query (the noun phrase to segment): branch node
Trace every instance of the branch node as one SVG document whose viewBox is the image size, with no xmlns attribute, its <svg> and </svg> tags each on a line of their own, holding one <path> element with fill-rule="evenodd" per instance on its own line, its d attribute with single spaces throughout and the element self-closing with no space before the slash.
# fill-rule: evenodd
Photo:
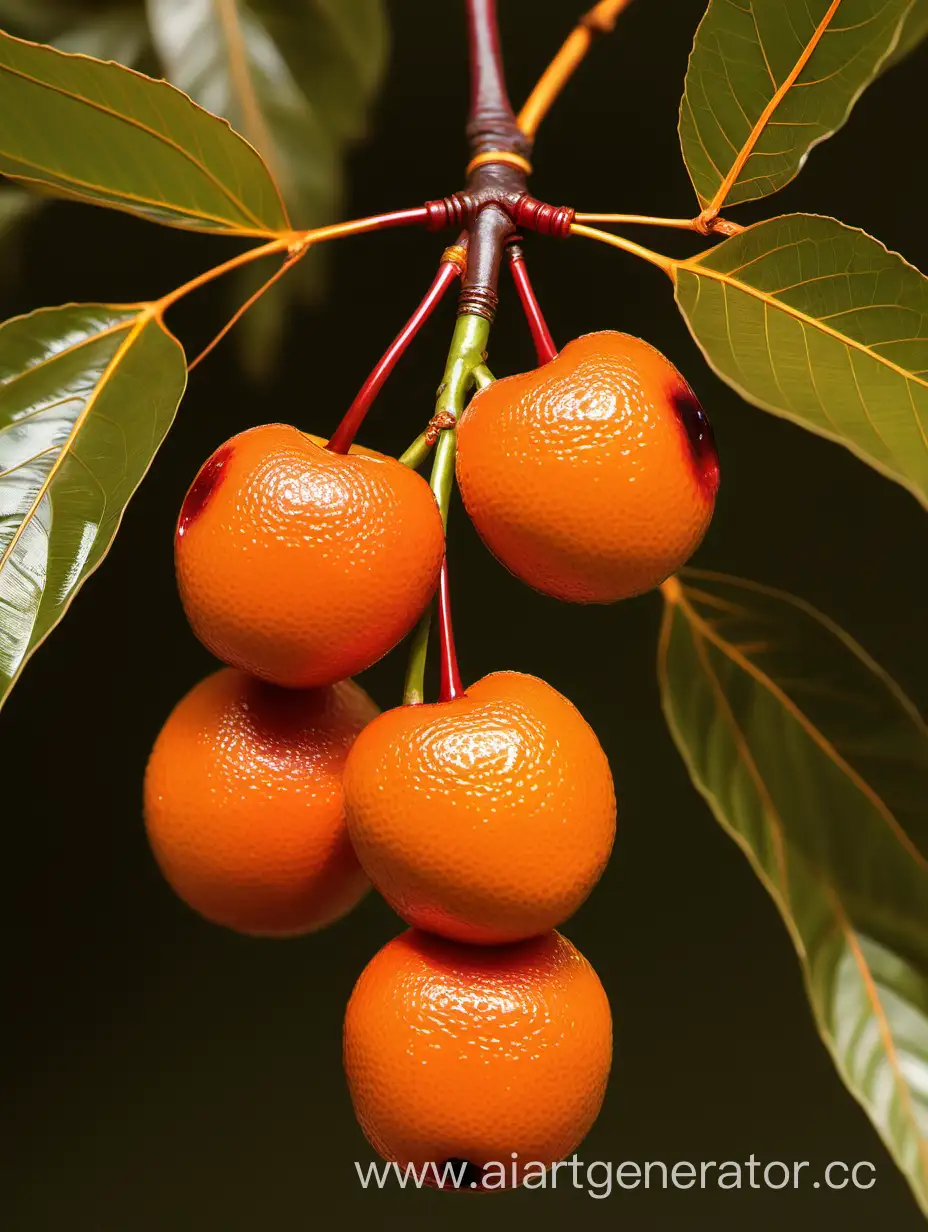
<svg viewBox="0 0 928 1232">
<path fill-rule="evenodd" d="M 436 412 L 428 423 L 424 435 L 425 443 L 431 447 L 436 444 L 442 431 L 453 429 L 457 422 L 454 414 L 446 410 Z"/>
<path fill-rule="evenodd" d="M 566 206 L 556 207 L 540 201 L 526 193 L 516 201 L 510 211 L 510 215 L 515 226 L 520 229 L 535 231 L 543 235 L 559 238 L 565 238 L 569 235 L 571 226 L 574 220 L 575 209 Z"/>
<path fill-rule="evenodd" d="M 442 254 L 441 262 L 446 263 L 450 263 L 454 264 L 462 275 L 466 272 L 467 260 L 467 245 L 459 242 L 446 247 Z"/>
<path fill-rule="evenodd" d="M 476 315 L 492 323 L 495 318 L 498 304 L 498 294 L 490 285 L 477 285 L 463 288 L 460 294 L 458 308 L 458 316 Z"/>
</svg>

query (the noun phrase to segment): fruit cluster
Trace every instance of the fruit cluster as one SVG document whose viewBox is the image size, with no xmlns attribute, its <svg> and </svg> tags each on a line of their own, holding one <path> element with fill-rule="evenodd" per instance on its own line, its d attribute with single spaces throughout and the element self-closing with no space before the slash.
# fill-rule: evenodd
<svg viewBox="0 0 928 1232">
<path fill-rule="evenodd" d="M 356 1114 L 374 1148 L 400 1164 L 462 1161 L 477 1188 L 489 1160 L 557 1161 L 576 1147 L 598 1114 L 611 1064 L 612 1034 L 609 1002 L 590 963 L 556 930 L 583 903 L 606 866 L 615 833 L 615 797 L 608 762 L 592 730 L 569 701 L 540 679 L 514 672 L 496 672 L 463 690 L 451 676 L 438 702 L 401 706 L 382 714 L 350 676 L 373 664 L 410 631 L 437 589 L 445 552 L 442 517 L 428 483 L 397 460 L 356 446 L 342 454 L 292 427 L 270 424 L 235 436 L 205 463 L 185 498 L 176 533 L 177 578 L 185 613 L 202 642 L 228 665 L 196 686 L 169 717 L 153 749 L 145 781 L 145 823 L 158 864 L 180 897 L 210 920 L 247 933 L 284 936 L 315 930 L 351 909 L 372 883 L 411 928 L 383 948 L 358 979 L 345 1016 L 344 1061 Z M 464 505 L 487 546 L 512 572 L 538 590 L 572 601 L 608 603 L 650 589 L 670 575 L 695 550 L 712 514 L 719 473 L 710 430 L 696 398 L 675 369 L 648 344 L 624 334 L 605 332 L 580 338 L 533 372 L 493 382 L 471 400 L 457 427 L 457 477 Z"/>
</svg>

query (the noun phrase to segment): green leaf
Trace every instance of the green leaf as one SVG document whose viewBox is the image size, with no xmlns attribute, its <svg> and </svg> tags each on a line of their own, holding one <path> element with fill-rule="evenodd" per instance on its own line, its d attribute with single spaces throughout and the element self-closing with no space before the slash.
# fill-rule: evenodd
<svg viewBox="0 0 928 1232">
<path fill-rule="evenodd" d="M 928 793 L 928 729 L 895 683 L 842 631 L 808 605 L 788 595 L 730 577 L 689 570 L 665 586 L 666 608 L 658 658 L 665 714 L 692 778 L 721 824 L 744 851 L 781 912 L 798 952 L 817 1026 L 845 1084 L 862 1105 L 907 1178 L 923 1210 L 928 1214 L 928 875 L 925 810 Z"/>
<path fill-rule="evenodd" d="M 0 706 L 34 650 L 60 621 L 81 585 L 104 557 L 118 529 L 125 508 L 171 424 L 186 384 L 186 363 L 181 346 L 145 307 L 84 304 L 40 310 L 0 325 Z"/>
<path fill-rule="evenodd" d="M 861 231 L 825 217 L 798 214 L 779 217 L 753 226 L 693 259 L 675 263 L 676 299 L 692 333 L 713 369 L 744 396 L 757 405 L 847 446 L 868 464 L 910 489 L 920 501 L 928 505 L 928 280 L 904 260 Z"/>
<path fill-rule="evenodd" d="M 714 215 L 726 202 L 731 205 L 769 195 L 794 178 L 812 147 L 842 126 L 859 94 L 877 73 L 885 56 L 891 51 L 911 0 L 712 0 L 696 34 L 681 102 L 679 127 L 683 156 L 702 209 Z"/>
<path fill-rule="evenodd" d="M 258 154 L 222 120 L 205 112 L 177 89 L 120 66 L 22 41 L 0 33 L 0 172 L 47 191 L 125 210 L 156 221 L 188 229 L 260 236 L 275 235 L 290 228 L 273 180 Z"/>
<path fill-rule="evenodd" d="M 388 45 L 382 0 L 320 0 L 297 5 L 288 0 L 147 0 L 153 40 L 170 79 L 208 109 L 227 118 L 263 154 L 282 189 L 291 217 L 298 226 L 308 228 L 332 222 L 343 196 L 343 160 L 346 144 L 363 136 L 370 101 L 382 75 Z M 320 254 L 312 253 L 274 289 L 271 302 L 250 312 L 243 322 L 248 367 L 253 371 L 270 368 L 284 330 L 286 314 L 293 302 L 311 303 L 321 283 Z M 240 303 L 254 287 L 250 275 L 244 272 L 232 282 L 235 301 Z"/>
<path fill-rule="evenodd" d="M 902 27 L 898 42 L 890 55 L 881 66 L 883 70 L 896 64 L 911 53 L 928 35 L 928 0 L 914 0 Z"/>
</svg>

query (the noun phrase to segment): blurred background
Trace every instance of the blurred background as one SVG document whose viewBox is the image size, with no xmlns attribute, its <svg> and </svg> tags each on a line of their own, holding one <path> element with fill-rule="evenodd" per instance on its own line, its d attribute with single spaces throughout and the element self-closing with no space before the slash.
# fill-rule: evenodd
<svg viewBox="0 0 928 1232">
<path fill-rule="evenodd" d="M 175 426 L 130 509 L 109 558 L 27 670 L 0 718 L 4 877 L 0 934 L 11 1034 L 2 1056 L 6 1137 L 0 1165 L 0 1224 L 14 1232 L 233 1232 L 309 1228 L 332 1216 L 408 1228 L 508 1227 L 515 1218 L 552 1228 L 568 1217 L 586 1227 L 774 1232 L 823 1226 L 915 1232 L 924 1222 L 867 1120 L 841 1085 L 814 1028 L 791 944 L 769 898 L 694 791 L 663 725 L 653 667 L 660 602 L 654 595 L 609 608 L 563 607 L 520 586 L 487 555 L 456 504 L 451 512 L 450 553 L 458 644 L 465 681 L 502 667 L 539 674 L 571 698 L 594 726 L 613 764 L 621 817 L 614 860 L 595 894 L 565 930 L 598 969 L 615 1010 L 616 1056 L 606 1107 L 580 1152 L 582 1160 L 809 1160 L 816 1173 L 832 1160 L 876 1164 L 872 1190 L 618 1191 L 600 1202 L 568 1188 L 474 1199 L 433 1192 L 361 1191 L 352 1161 L 374 1158 L 355 1123 L 339 1066 L 342 1011 L 362 965 L 402 925 L 375 895 L 328 932 L 281 943 L 246 940 L 201 921 L 169 893 L 145 845 L 140 808 L 142 774 L 149 747 L 172 705 L 214 665 L 186 628 L 173 582 L 172 533 L 181 498 L 202 460 L 227 437 L 258 422 L 282 420 L 327 435 L 429 281 L 446 238 L 413 231 L 346 240 L 331 249 L 324 306 L 290 311 L 278 361 L 263 385 L 247 377 L 234 333 L 193 376 Z M 657 345 L 686 373 L 714 424 L 723 472 L 716 518 L 696 563 L 782 587 L 814 603 L 861 641 L 924 710 L 928 697 L 923 567 L 928 523 L 913 498 L 840 449 L 745 404 L 709 372 L 676 312 L 666 278 L 627 255 L 577 239 L 565 243 L 529 236 L 524 249 L 556 341 L 599 328 L 625 329 Z M 542 198 L 584 209 L 683 215 L 697 208 L 677 147 L 676 110 L 701 0 L 639 0 L 592 54 L 539 132 L 532 189 Z M 417 204 L 461 186 L 467 82 L 463 5 L 392 3 L 389 70 L 368 137 L 349 158 L 346 218 Z M 925 268 L 928 251 L 923 225 L 926 47 L 869 88 L 843 131 L 813 152 L 801 177 L 775 198 L 731 212 L 740 222 L 795 209 L 840 216 Z M 237 250 L 233 242 L 176 232 L 94 208 L 55 203 L 27 223 L 4 252 L 2 316 L 72 300 L 133 301 L 158 295 Z M 398 453 L 427 423 L 455 311 L 449 298 L 406 357 L 370 417 L 363 443 Z M 499 0 L 506 62 L 517 107 L 586 2 Z M 506 279 L 489 361 L 498 376 L 534 365 L 527 333 Z M 228 290 L 215 284 L 175 310 L 171 323 L 193 356 L 226 319 Z M 400 701 L 403 649 L 367 673 L 362 682 L 384 708 Z M 635 238 L 680 255 L 697 245 L 685 234 L 636 231 Z"/>
</svg>

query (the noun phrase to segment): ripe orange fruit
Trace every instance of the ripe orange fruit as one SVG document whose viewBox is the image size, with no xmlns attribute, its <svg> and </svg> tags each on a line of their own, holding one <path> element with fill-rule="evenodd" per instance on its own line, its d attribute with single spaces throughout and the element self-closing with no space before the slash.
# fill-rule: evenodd
<svg viewBox="0 0 928 1232">
<path fill-rule="evenodd" d="M 194 480 L 182 507 L 175 540 L 178 584 L 185 611 L 197 637 L 220 659 L 279 685 L 302 688 L 334 683 L 369 666 L 393 647 L 411 628 L 435 591 L 444 549 L 443 527 L 434 496 L 423 478 L 394 459 L 359 447 L 347 455 L 335 454 L 293 427 L 277 424 L 255 427 L 231 439 L 211 456 Z"/>
<path fill-rule="evenodd" d="M 164 875 L 179 896 L 208 919 L 246 933 L 286 936 L 318 929 L 351 909 L 370 887 L 347 838 L 340 775 L 354 737 L 379 713 L 371 698 L 352 680 L 312 691 L 282 690 L 227 667 L 201 681 L 175 707 L 157 738 L 146 771 L 144 790 L 145 821 L 152 849 Z"/>
<path fill-rule="evenodd" d="M 388 943 L 362 972 L 347 1006 L 344 1033 L 344 1062 L 354 1109 L 365 1134 L 378 1154 L 401 1165 L 435 1163 L 439 1173 L 446 1160 L 468 1165 L 463 1187 L 499 1186 L 500 1170 L 483 1170 L 493 1161 L 503 1164 L 505 1184 L 520 1183 L 526 1163 L 536 1162 L 548 1167 L 577 1148 L 599 1114 L 611 1064 L 612 1030 L 608 1000 L 594 969 L 567 939 L 555 932 L 518 944 L 494 948 L 465 947 L 412 929 Z"/>
<path fill-rule="evenodd" d="M 586 898 L 606 866 L 615 834 L 615 798 L 608 762 L 593 731 L 569 701 L 539 678 L 503 671 L 489 675 L 452 701 L 401 707 L 381 714 L 359 737 L 348 758 L 343 779 L 349 831 L 359 859 L 376 887 L 408 923 L 459 941 L 492 944 L 521 940 L 547 931 L 567 919 Z"/>
<path fill-rule="evenodd" d="M 604 331 L 573 340 L 554 359 L 533 371 L 496 381 L 474 397 L 462 416 L 458 432 L 457 478 L 467 511 L 488 548 L 513 574 L 540 591 L 569 601 L 607 603 L 651 589 L 679 568 L 696 549 L 711 520 L 718 483 L 718 461 L 709 424 L 692 390 L 674 366 L 649 344 L 624 333 Z"/>
</svg>

